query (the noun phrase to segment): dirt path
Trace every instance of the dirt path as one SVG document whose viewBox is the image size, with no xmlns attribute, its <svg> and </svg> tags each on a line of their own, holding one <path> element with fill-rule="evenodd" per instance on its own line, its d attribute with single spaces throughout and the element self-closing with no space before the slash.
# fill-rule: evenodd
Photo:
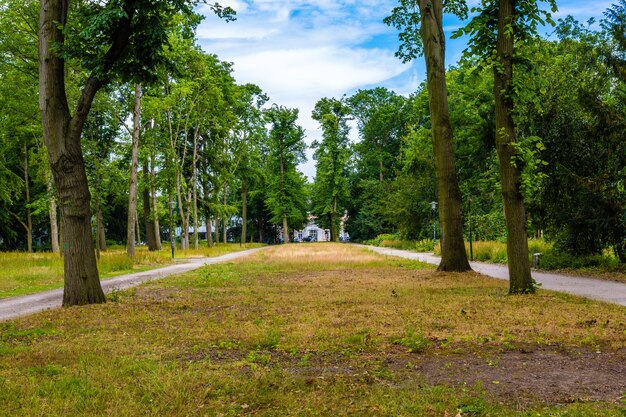
<svg viewBox="0 0 626 417">
<path fill-rule="evenodd" d="M 148 271 L 124 275 L 101 281 L 102 288 L 106 293 L 139 285 L 144 282 L 160 279 L 170 275 L 183 273 L 194 270 L 206 265 L 225 262 L 257 252 L 267 247 L 262 247 L 227 254 L 210 258 L 194 258 L 165 267 Z M 13 297 L 0 300 L 0 322 L 22 316 L 61 306 L 63 293 L 63 289 L 57 289 L 34 294 L 17 297 Z"/>
<path fill-rule="evenodd" d="M 570 276 L 561 274 L 533 271 L 532 275 L 537 282 L 541 284 L 541 288 L 551 290 L 558 291 L 589 298 L 626 306 L 626 284 L 616 282 L 599 280 L 591 278 Z M 431 264 L 439 265 L 440 261 L 440 257 L 435 256 L 431 253 L 418 253 L 409 251 L 371 246 L 366 246 L 370 249 L 381 254 L 417 260 Z M 508 280 L 508 269 L 506 265 L 476 262 L 472 262 L 471 265 L 476 272 L 498 279 Z"/>
</svg>

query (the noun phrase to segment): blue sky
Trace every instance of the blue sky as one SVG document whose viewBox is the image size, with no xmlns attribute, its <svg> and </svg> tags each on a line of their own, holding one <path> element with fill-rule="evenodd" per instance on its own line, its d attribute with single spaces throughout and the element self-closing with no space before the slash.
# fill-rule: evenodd
<svg viewBox="0 0 626 417">
<path fill-rule="evenodd" d="M 231 7 L 237 11 L 237 21 L 226 23 L 213 16 L 206 7 L 201 10 L 207 17 L 198 30 L 199 42 L 206 52 L 218 54 L 220 59 L 234 63 L 235 77 L 239 83 L 256 83 L 269 95 L 272 103 L 300 109 L 299 124 L 306 129 L 308 143 L 321 137 L 317 123 L 310 118 L 315 102 L 324 97 L 339 97 L 365 88 L 384 86 L 406 95 L 414 92 L 426 76 L 422 57 L 409 64 L 403 64 L 394 55 L 398 45 L 396 32 L 382 23 L 382 19 L 390 14 L 397 1 L 393 0 L 220 0 L 220 4 Z M 556 0 L 560 10 L 554 15 L 555 19 L 571 15 L 583 22 L 594 16 L 599 21 L 603 12 L 613 1 Z M 450 40 L 450 33 L 459 26 L 458 20 L 451 16 L 443 18 L 447 39 L 446 66 L 453 65 L 459 58 L 465 46 L 464 39 Z M 310 160 L 300 169 L 310 177 L 314 177 L 314 162 Z M 476 4 L 480 0 L 468 0 L 469 5 Z M 552 31 L 548 27 L 543 33 Z"/>
</svg>

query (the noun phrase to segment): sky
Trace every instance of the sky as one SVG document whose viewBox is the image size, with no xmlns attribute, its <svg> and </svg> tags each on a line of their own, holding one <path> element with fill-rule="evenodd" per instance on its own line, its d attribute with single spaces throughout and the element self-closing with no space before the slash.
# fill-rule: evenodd
<svg viewBox="0 0 626 417">
<path fill-rule="evenodd" d="M 270 103 L 299 109 L 299 124 L 305 128 L 307 144 L 322 137 L 318 124 L 310 116 L 317 100 L 326 97 L 340 98 L 362 89 L 384 86 L 406 96 L 415 91 L 426 76 L 423 57 L 404 65 L 394 54 L 398 47 L 397 32 L 383 23 L 383 18 L 389 15 L 398 0 L 218 0 L 222 6 L 230 6 L 237 12 L 236 21 L 226 22 L 214 16 L 206 5 L 199 10 L 207 17 L 199 27 L 197 33 L 199 43 L 207 53 L 216 54 L 221 60 L 234 63 L 234 75 L 238 83 L 255 83 L 270 97 Z M 603 11 L 615 1 L 557 0 L 559 11 L 553 16 L 555 20 L 570 15 L 585 23 L 591 16 L 601 20 Z M 462 55 L 466 39 L 450 40 L 450 34 L 464 23 L 451 16 L 444 16 L 444 29 L 446 36 L 446 66 L 454 65 Z M 315 176 L 315 165 L 310 149 L 307 154 L 308 162 L 298 168 L 311 179 Z M 358 135 L 354 128 L 350 138 L 356 139 Z M 469 0 L 468 5 L 477 4 L 480 0 Z M 542 33 L 550 33 L 553 29 L 545 28 Z"/>
</svg>

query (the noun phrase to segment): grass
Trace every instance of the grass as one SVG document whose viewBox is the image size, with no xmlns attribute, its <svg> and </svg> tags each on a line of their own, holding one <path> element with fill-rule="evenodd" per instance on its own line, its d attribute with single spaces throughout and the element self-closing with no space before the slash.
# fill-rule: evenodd
<svg viewBox="0 0 626 417">
<path fill-rule="evenodd" d="M 36 253 L 0 252 L 0 299 L 15 296 L 30 294 L 51 289 L 63 287 L 63 262 L 60 257 L 52 253 Z M 146 247 L 137 247 L 135 260 L 128 258 L 123 247 L 114 248 L 102 253 L 98 265 L 101 280 L 124 274 L 152 269 L 172 262 L 170 248 L 164 245 L 163 250 L 156 252 L 149 252 Z M 240 247 L 239 244 L 218 244 L 211 248 L 203 247 L 198 250 L 176 251 L 176 258 L 203 257 L 219 256 L 229 252 L 260 246 L 259 244 L 247 244 Z"/>
<path fill-rule="evenodd" d="M 99 305 L 48 311 L 16 321 L 0 324 L 0 415 L 21 416 L 139 416 L 204 416 L 328 416 L 332 415 L 377 416 L 455 416 L 460 409 L 462 416 L 622 416 L 624 403 L 577 401 L 568 405 L 537 402 L 514 404 L 490 397 L 481 384 L 449 386 L 425 383 L 413 369 L 424 358 L 463 354 L 488 356 L 494 352 L 547 347 L 619 353 L 626 348 L 624 308 L 545 291 L 533 296 L 507 296 L 507 284 L 475 274 L 443 274 L 415 261 L 387 258 L 351 245 L 321 244 L 277 246 L 232 263 L 215 265 L 117 293 L 113 301 Z"/>
</svg>

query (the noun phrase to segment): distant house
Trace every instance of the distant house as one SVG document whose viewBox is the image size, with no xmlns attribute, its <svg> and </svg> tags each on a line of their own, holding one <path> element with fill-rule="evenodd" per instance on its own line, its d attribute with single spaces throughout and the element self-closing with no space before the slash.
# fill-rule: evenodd
<svg viewBox="0 0 626 417">
<path fill-rule="evenodd" d="M 307 241 L 316 242 L 331 241 L 331 234 L 330 229 L 324 229 L 318 226 L 315 221 L 318 218 L 309 214 L 307 225 L 301 230 L 293 230 L 292 240 L 295 242 L 300 242 Z M 349 236 L 347 232 L 345 232 L 345 223 L 348 218 L 346 213 L 341 219 L 339 234 L 339 241 L 349 241 Z"/>
</svg>

